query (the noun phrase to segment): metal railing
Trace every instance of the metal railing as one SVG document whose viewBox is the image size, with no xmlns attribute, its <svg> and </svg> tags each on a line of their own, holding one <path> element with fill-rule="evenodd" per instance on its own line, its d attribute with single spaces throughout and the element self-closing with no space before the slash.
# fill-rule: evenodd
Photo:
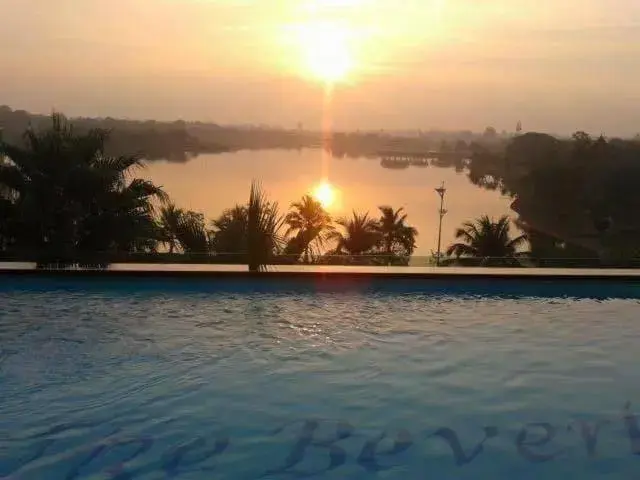
<svg viewBox="0 0 640 480">
<path fill-rule="evenodd" d="M 358 255 L 323 255 L 307 258 L 299 255 L 273 255 L 259 263 L 263 265 L 278 266 L 341 266 L 409 268 L 414 267 L 431 267 L 444 269 L 452 267 L 511 268 L 579 268 L 592 269 L 605 268 L 628 269 L 640 268 L 640 258 L 626 258 L 566 257 L 543 258 L 531 256 L 499 257 L 440 257 L 439 266 L 435 255 L 406 257 L 377 253 Z M 114 264 L 201 265 L 249 265 L 249 253 L 211 253 L 207 252 L 169 253 L 94 252 L 61 257 L 36 251 L 13 251 L 0 251 L 0 264 L 37 264 L 42 268 L 52 269 L 65 268 L 104 268 Z"/>
</svg>

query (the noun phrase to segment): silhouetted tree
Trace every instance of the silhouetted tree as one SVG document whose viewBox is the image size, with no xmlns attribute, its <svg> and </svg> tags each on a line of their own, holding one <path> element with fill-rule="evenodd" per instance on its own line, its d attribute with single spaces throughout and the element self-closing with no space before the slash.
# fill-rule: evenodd
<svg viewBox="0 0 640 480">
<path fill-rule="evenodd" d="M 223 260 L 232 261 L 246 261 L 251 272 L 265 269 L 282 250 L 284 239 L 281 232 L 284 221 L 283 216 L 279 213 L 277 204 L 269 201 L 258 183 L 254 181 L 251 185 L 249 201 L 247 205 L 237 205 L 231 209 L 225 210 L 221 216 L 212 222 L 211 245 L 213 250 L 217 255 L 221 255 Z"/>
<path fill-rule="evenodd" d="M 336 241 L 336 246 L 335 253 L 340 254 L 361 255 L 371 253 L 379 244 L 381 237 L 377 222 L 366 213 L 360 214 L 354 211 L 352 217 L 338 219 L 336 223 L 342 227 L 342 231 L 336 231 L 331 234 L 331 238 Z"/>
<path fill-rule="evenodd" d="M 441 153 L 445 153 L 450 152 L 452 148 L 450 144 L 445 140 L 443 139 L 440 143 L 439 150 Z"/>
<path fill-rule="evenodd" d="M 537 261 L 539 265 L 568 265 L 572 266 L 579 265 L 590 259 L 597 258 L 597 252 L 559 239 L 538 230 L 533 229 L 519 221 L 515 223 L 521 230 L 525 232 L 529 245 L 529 257 L 533 260 Z"/>
<path fill-rule="evenodd" d="M 380 248 L 388 263 L 396 263 L 395 260 L 400 259 L 402 263 L 408 263 L 409 258 L 415 249 L 415 239 L 418 234 L 417 230 L 406 223 L 407 216 L 402 208 L 395 210 L 391 207 L 387 206 L 380 206 L 381 215 L 377 226 L 380 237 Z"/>
<path fill-rule="evenodd" d="M 251 185 L 249 201 L 246 205 L 238 205 L 225 211 L 217 219 L 212 222 L 213 230 L 211 234 L 211 246 L 214 252 L 228 262 L 246 261 L 251 271 L 263 270 L 282 249 L 284 238 L 281 232 L 284 221 L 278 210 L 278 204 L 269 201 L 258 183 L 254 181 Z"/>
<path fill-rule="evenodd" d="M 296 234 L 294 238 L 290 239 L 287 249 L 287 254 L 302 254 L 305 262 L 309 263 L 313 257 L 318 255 L 334 229 L 331 223 L 331 216 L 325 211 L 320 202 L 308 195 L 304 195 L 301 201 L 292 203 L 292 210 L 286 216 L 285 221 L 288 226 L 286 235 Z"/>
<path fill-rule="evenodd" d="M 176 231 L 176 238 L 183 252 L 190 254 L 206 254 L 210 252 L 211 242 L 211 233 L 206 228 L 204 215 L 200 213 L 187 210 L 182 212 L 179 218 Z"/>
<path fill-rule="evenodd" d="M 455 152 L 465 152 L 469 147 L 465 141 L 461 139 L 459 140 L 457 140 L 457 141 L 454 148 Z"/>
<path fill-rule="evenodd" d="M 496 138 L 498 136 L 497 131 L 494 127 L 490 126 L 487 126 L 483 134 L 483 136 L 487 139 L 492 140 Z"/>
<path fill-rule="evenodd" d="M 502 216 L 496 221 L 485 215 L 472 222 L 466 222 L 455 231 L 455 236 L 460 242 L 452 244 L 447 250 L 447 255 L 453 255 L 457 257 L 466 256 L 484 258 L 514 258 L 520 247 L 526 244 L 526 238 L 523 234 L 511 239 L 510 232 L 510 219 L 506 216 Z"/>
<path fill-rule="evenodd" d="M 24 135 L 24 146 L 18 146 L 4 142 L 0 144 L 0 156 L 5 156 L 10 160 L 0 165 L 0 184 L 4 189 L 4 209 L 10 211 L 9 217 L 3 219 L 5 234 L 9 236 L 15 247 L 37 254 L 39 266 L 53 263 L 66 265 L 81 264 L 105 265 L 107 254 L 117 252 L 154 251 L 160 236 L 155 219 L 154 200 L 167 201 L 166 194 L 151 182 L 140 179 L 129 180 L 130 172 L 142 165 L 138 158 L 129 156 L 113 157 L 105 155 L 104 146 L 108 135 L 106 131 L 95 129 L 78 135 L 63 115 L 53 114 L 51 128 L 41 131 L 29 128 Z"/>
<path fill-rule="evenodd" d="M 251 186 L 249 203 L 247 208 L 248 216 L 247 238 L 248 242 L 248 266 L 250 271 L 256 271 L 265 269 L 275 255 L 280 252 L 283 242 L 283 237 L 280 232 L 284 222 L 284 218 L 279 212 L 277 203 L 268 201 L 266 195 L 258 182 L 253 181 Z"/>
<path fill-rule="evenodd" d="M 161 242 L 165 244 L 169 249 L 169 253 L 173 253 L 180 247 L 178 237 L 179 228 L 184 211 L 172 203 L 167 204 L 160 209 L 160 216 L 159 221 Z"/>
<path fill-rule="evenodd" d="M 241 254 L 246 255 L 247 247 L 248 208 L 245 205 L 236 205 L 235 207 L 226 210 L 216 219 L 212 223 L 213 228 L 212 243 L 212 247 L 215 253 L 219 255 L 228 256 L 231 254 L 237 258 L 237 254 Z"/>
<path fill-rule="evenodd" d="M 608 140 L 603 136 L 595 138 L 584 132 L 576 132 L 570 140 L 560 140 L 547 135 L 529 133 L 513 139 L 502 154 L 497 151 L 494 155 L 495 169 L 508 193 L 515 197 L 514 208 L 530 229 L 537 229 L 566 243 L 594 252 L 600 257 L 613 255 L 617 256 L 634 255 L 640 245 L 640 219 L 635 213 L 640 207 L 640 191 L 637 187 L 637 179 L 640 175 L 640 144 L 616 139 Z M 502 162 L 510 168 L 503 169 L 499 167 Z"/>
</svg>

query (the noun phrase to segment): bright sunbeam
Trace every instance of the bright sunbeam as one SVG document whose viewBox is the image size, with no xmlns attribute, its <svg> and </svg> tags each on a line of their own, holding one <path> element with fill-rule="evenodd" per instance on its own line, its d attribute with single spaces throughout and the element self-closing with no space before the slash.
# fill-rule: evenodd
<svg viewBox="0 0 640 480">
<path fill-rule="evenodd" d="M 321 204 L 323 208 L 328 209 L 334 204 L 336 195 L 335 188 L 325 181 L 316 186 L 313 192 L 313 197 Z"/>
<path fill-rule="evenodd" d="M 349 42 L 350 33 L 346 25 L 333 22 L 314 22 L 301 25 L 297 28 L 297 39 L 304 69 L 307 74 L 320 81 L 331 84 L 345 80 L 354 69 L 354 56 Z"/>
</svg>

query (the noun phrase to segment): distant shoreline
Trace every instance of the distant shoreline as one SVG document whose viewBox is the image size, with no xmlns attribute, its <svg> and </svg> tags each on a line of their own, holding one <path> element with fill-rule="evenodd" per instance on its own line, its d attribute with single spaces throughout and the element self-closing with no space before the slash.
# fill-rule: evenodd
<svg viewBox="0 0 640 480">
<path fill-rule="evenodd" d="M 492 142 L 507 141 L 513 134 L 506 132 L 499 133 L 490 127 L 483 133 L 476 133 L 469 130 L 454 131 L 420 130 L 387 131 L 381 130 L 323 132 L 315 130 L 306 130 L 301 126 L 292 129 L 264 126 L 232 126 L 203 122 L 133 120 L 110 118 L 68 117 L 80 131 L 95 128 L 107 130 L 112 133 L 107 146 L 108 154 L 123 155 L 139 154 L 149 161 L 164 159 L 175 161 L 186 161 L 194 155 L 223 153 L 248 150 L 323 148 L 336 156 L 363 157 L 375 156 L 382 152 L 396 151 L 407 154 L 423 153 L 436 151 L 449 154 L 467 152 L 471 143 L 487 140 L 489 131 Z M 33 114 L 23 110 L 14 110 L 7 106 L 0 106 L 0 127 L 3 139 L 9 143 L 21 142 L 24 131 L 29 127 L 40 128 L 50 123 L 51 115 Z"/>
</svg>

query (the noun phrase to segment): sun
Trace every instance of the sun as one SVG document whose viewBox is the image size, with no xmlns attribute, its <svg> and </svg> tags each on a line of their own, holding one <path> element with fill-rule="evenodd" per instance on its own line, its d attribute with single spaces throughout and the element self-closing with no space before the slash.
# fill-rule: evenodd
<svg viewBox="0 0 640 480">
<path fill-rule="evenodd" d="M 297 29 L 297 41 L 302 59 L 303 67 L 307 74 L 320 81 L 331 84 L 346 80 L 354 69 L 354 56 L 350 43 L 350 32 L 348 26 L 341 23 L 331 22 L 311 22 L 300 25 Z"/>
<path fill-rule="evenodd" d="M 336 193 L 335 188 L 325 181 L 316 186 L 313 192 L 313 197 L 321 204 L 323 208 L 328 209 L 333 205 L 335 201 Z"/>
</svg>

